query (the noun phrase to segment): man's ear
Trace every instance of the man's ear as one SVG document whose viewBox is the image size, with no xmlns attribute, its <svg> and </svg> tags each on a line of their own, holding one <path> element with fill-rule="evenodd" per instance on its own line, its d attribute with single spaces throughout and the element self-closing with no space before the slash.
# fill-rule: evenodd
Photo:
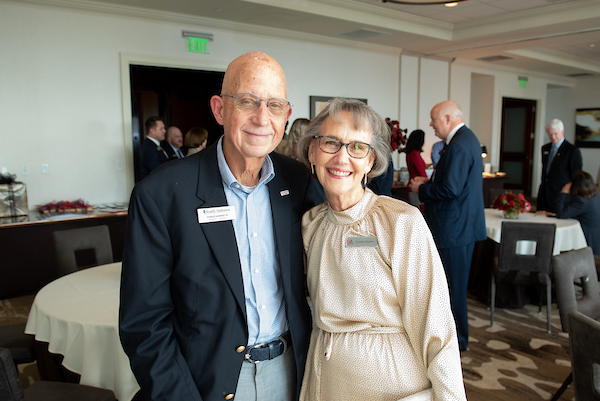
<svg viewBox="0 0 600 401">
<path fill-rule="evenodd" d="M 223 98 L 217 95 L 215 95 L 211 97 L 210 102 L 211 109 L 216 120 L 218 124 L 223 125 L 224 118 L 223 117 L 223 108 L 224 110 Z"/>
</svg>

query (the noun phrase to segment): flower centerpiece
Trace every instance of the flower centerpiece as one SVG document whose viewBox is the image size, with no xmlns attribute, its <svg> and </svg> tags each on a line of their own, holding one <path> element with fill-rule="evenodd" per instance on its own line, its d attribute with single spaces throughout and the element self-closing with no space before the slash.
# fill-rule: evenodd
<svg viewBox="0 0 600 401">
<path fill-rule="evenodd" d="M 392 120 L 389 118 L 384 119 L 390 128 L 391 132 L 391 146 L 393 151 L 397 150 L 401 153 L 407 142 L 407 129 L 401 129 L 399 123 L 400 122 L 396 120 Z"/>
<path fill-rule="evenodd" d="M 508 219 L 517 219 L 520 213 L 524 213 L 531 210 L 531 204 L 527 201 L 522 193 L 514 194 L 510 191 L 507 192 L 496 197 L 492 205 L 492 208 L 504 211 L 503 216 Z"/>
</svg>

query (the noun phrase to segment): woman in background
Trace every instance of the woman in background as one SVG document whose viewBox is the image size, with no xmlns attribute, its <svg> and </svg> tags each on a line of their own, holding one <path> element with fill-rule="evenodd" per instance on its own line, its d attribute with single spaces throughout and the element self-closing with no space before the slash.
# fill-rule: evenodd
<svg viewBox="0 0 600 401">
<path fill-rule="evenodd" d="M 424 131 L 418 129 L 411 132 L 404 150 L 406 154 L 406 162 L 409 173 L 409 181 L 418 176 L 427 177 L 426 172 L 426 166 L 424 161 L 421 156 L 422 149 L 424 144 L 425 136 Z M 422 208 L 423 206 L 418 197 L 418 193 L 410 192 L 407 186 L 407 199 L 410 204 Z"/>
<path fill-rule="evenodd" d="M 296 150 L 298 141 L 302 138 L 311 120 L 304 118 L 297 118 L 293 123 L 291 127 L 288 135 L 287 142 L 282 146 L 281 153 L 292 158 L 297 159 Z"/>
<path fill-rule="evenodd" d="M 188 148 L 186 156 L 190 156 L 206 148 L 208 136 L 208 133 L 206 129 L 201 127 L 194 127 L 187 132 L 184 139 L 184 146 Z"/>
<path fill-rule="evenodd" d="M 315 172 L 328 200 L 306 212 L 302 219 L 302 233 L 307 265 L 307 282 L 314 313 L 315 326 L 312 333 L 300 398 L 304 401 L 338 400 L 351 401 L 395 401 L 414 394 L 427 400 L 466 400 L 454 320 L 451 312 L 447 281 L 437 249 L 425 220 L 419 211 L 403 202 L 386 196 L 378 196 L 363 185 L 368 177 L 376 177 L 386 171 L 390 154 L 390 132 L 384 120 L 367 105 L 355 99 L 334 98 L 311 123 L 298 145 L 300 159 Z"/>
<path fill-rule="evenodd" d="M 572 174 L 572 181 L 564 186 L 558 196 L 556 205 L 558 218 L 576 218 L 580 223 L 588 244 L 593 250 L 594 255 L 600 255 L 600 201 L 599 188 L 594 182 L 593 178 L 586 172 L 579 170 Z"/>
</svg>

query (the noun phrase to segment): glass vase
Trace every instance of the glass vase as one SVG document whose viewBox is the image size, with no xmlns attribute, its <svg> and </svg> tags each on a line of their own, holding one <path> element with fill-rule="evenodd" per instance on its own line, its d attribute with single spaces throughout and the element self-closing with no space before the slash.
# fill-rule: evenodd
<svg viewBox="0 0 600 401">
<path fill-rule="evenodd" d="M 519 217 L 519 213 L 517 210 L 513 209 L 509 209 L 505 211 L 504 210 L 503 217 L 506 219 L 518 219 Z"/>
</svg>

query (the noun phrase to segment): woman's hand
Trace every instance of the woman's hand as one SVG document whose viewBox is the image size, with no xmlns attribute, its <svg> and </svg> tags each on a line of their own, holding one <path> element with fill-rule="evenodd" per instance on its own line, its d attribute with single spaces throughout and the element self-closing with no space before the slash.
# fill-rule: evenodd
<svg viewBox="0 0 600 401">
<path fill-rule="evenodd" d="M 570 183 L 565 184 L 560 192 L 569 194 L 570 193 L 571 185 L 572 187 L 572 182 L 568 182 Z"/>
</svg>

